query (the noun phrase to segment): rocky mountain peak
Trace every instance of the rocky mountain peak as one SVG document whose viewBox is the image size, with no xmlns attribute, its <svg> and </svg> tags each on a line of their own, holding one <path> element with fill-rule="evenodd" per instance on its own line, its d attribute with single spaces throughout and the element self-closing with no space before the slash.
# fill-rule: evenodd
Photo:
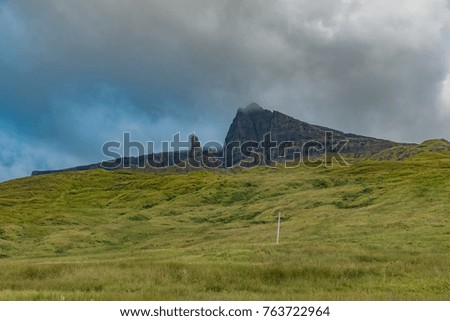
<svg viewBox="0 0 450 321">
<path fill-rule="evenodd" d="M 238 112 L 246 113 L 250 113 L 261 112 L 265 110 L 265 109 L 261 107 L 261 106 L 256 103 L 252 102 L 254 103 L 249 104 L 247 107 L 243 108 L 239 108 Z"/>
<path fill-rule="evenodd" d="M 344 149 L 345 153 L 353 154 L 357 156 L 368 152 L 373 153 L 398 145 L 394 142 L 352 134 L 347 134 L 341 131 L 317 125 L 310 124 L 294 118 L 277 111 L 266 110 L 256 103 L 252 103 L 245 108 L 240 108 L 237 113 L 230 127 L 225 140 L 225 145 L 234 142 L 239 142 L 254 141 L 259 142 L 263 141 L 264 135 L 270 132 L 272 139 L 280 144 L 283 142 L 293 142 L 295 147 L 301 147 L 307 142 L 323 142 L 332 135 L 334 141 L 349 141 Z"/>
</svg>

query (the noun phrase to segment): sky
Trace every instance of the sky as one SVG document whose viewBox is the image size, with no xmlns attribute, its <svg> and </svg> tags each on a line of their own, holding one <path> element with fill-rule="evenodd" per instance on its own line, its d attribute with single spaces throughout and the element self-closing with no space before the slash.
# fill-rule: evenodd
<svg viewBox="0 0 450 321">
<path fill-rule="evenodd" d="M 159 0 L 0 0 L 0 181 L 26 176 L 36 169 L 55 169 L 102 161 L 102 145 L 108 141 L 121 141 L 124 132 L 130 132 L 132 140 L 143 142 L 169 140 L 178 132 L 185 136 L 194 131 L 202 142 L 213 140 L 222 142 L 238 108 L 256 102 L 265 108 L 279 111 L 308 122 L 354 133 L 405 142 L 418 142 L 434 138 L 450 139 L 450 3 L 446 0 L 333 0 L 263 1 Z"/>
</svg>

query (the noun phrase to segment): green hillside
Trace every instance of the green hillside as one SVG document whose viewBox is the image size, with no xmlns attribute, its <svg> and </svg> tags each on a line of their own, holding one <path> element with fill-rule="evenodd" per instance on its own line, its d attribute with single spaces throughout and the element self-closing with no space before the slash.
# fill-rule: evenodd
<svg viewBox="0 0 450 321">
<path fill-rule="evenodd" d="M 450 154 L 425 152 L 401 162 L 365 160 L 346 167 L 255 168 L 241 171 L 174 173 L 156 173 L 96 170 L 29 177 L 0 184 L 0 300 L 320 300 L 450 300 Z M 275 245 L 277 209 L 282 211 L 280 245 Z"/>
<path fill-rule="evenodd" d="M 418 145 L 401 145 L 386 149 L 378 153 L 374 154 L 371 158 L 374 160 L 403 160 L 419 154 L 428 152 L 435 153 L 443 153 L 445 154 L 450 152 L 450 142 L 444 139 L 434 139 L 425 141 Z"/>
</svg>

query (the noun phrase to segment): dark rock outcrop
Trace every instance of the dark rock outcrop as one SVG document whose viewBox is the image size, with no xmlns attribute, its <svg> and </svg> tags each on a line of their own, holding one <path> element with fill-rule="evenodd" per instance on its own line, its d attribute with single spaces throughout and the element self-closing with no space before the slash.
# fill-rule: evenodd
<svg viewBox="0 0 450 321">
<path fill-rule="evenodd" d="M 193 134 L 193 135 L 190 136 L 190 143 L 189 158 L 201 157 L 202 155 L 202 151 L 200 142 L 197 136 Z"/>
<path fill-rule="evenodd" d="M 328 139 L 327 144 L 328 148 L 340 141 L 348 141 L 340 152 L 350 154 L 357 157 L 360 155 L 370 153 L 377 153 L 382 150 L 396 146 L 401 144 L 386 140 L 347 133 L 337 130 L 304 122 L 279 112 L 264 109 L 256 103 L 252 103 L 245 108 L 240 108 L 237 113 L 230 127 L 225 140 L 225 146 L 234 142 L 243 143 L 247 141 L 251 141 L 262 142 L 267 133 L 271 133 L 271 139 L 279 145 L 283 142 L 293 142 L 294 150 L 302 150 L 306 143 L 311 144 L 325 145 L 325 141 Z M 240 159 L 238 152 L 234 152 L 233 162 L 235 163 Z"/>
</svg>

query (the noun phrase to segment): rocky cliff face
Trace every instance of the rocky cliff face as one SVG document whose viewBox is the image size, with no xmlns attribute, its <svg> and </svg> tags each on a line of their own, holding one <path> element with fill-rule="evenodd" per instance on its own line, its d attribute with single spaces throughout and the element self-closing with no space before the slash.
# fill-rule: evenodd
<svg viewBox="0 0 450 321">
<path fill-rule="evenodd" d="M 265 134 L 270 133 L 272 141 L 279 145 L 284 142 L 293 142 L 292 148 L 286 150 L 288 158 L 299 151 L 305 153 L 305 146 L 326 146 L 327 150 L 334 151 L 332 147 L 339 141 L 349 141 L 340 151 L 357 157 L 363 154 L 375 154 L 386 149 L 399 146 L 407 146 L 412 144 L 401 144 L 385 140 L 345 133 L 341 131 L 307 123 L 279 112 L 265 109 L 254 102 L 245 108 L 239 109 L 230 127 L 225 140 L 225 150 L 227 154 L 226 146 L 234 142 L 241 144 L 251 141 L 260 143 L 264 141 Z M 221 153 L 211 155 L 200 147 L 199 139 L 194 135 L 191 139 L 191 148 L 189 152 L 185 151 L 164 153 L 119 159 L 104 163 L 100 163 L 66 169 L 49 171 L 34 171 L 32 175 L 50 174 L 56 172 L 90 170 L 99 168 L 114 169 L 132 168 L 130 169 L 146 168 L 149 160 L 153 169 L 169 167 L 175 165 L 179 159 L 191 159 L 195 157 L 204 159 L 208 156 L 222 160 L 225 166 L 232 166 L 243 158 L 241 151 L 231 148 L 232 157 L 226 157 Z M 274 150 L 261 164 L 267 163 L 271 159 L 275 159 L 280 155 L 271 155 L 278 152 Z M 313 149 L 313 153 L 319 153 L 325 150 Z M 332 133 L 333 140 L 329 140 Z"/>
<path fill-rule="evenodd" d="M 266 133 L 270 132 L 273 139 L 277 141 L 285 141 L 292 140 L 297 142 L 318 139 L 324 139 L 326 131 L 333 131 L 336 137 L 344 138 L 345 134 L 339 131 L 306 123 L 276 111 L 272 111 L 265 109 L 254 103 L 244 108 L 240 108 L 237 113 L 229 129 L 225 142 L 252 140 L 260 141 Z"/>
<path fill-rule="evenodd" d="M 328 148 L 331 144 L 335 144 L 339 141 L 348 141 L 346 145 L 342 148 L 342 152 L 358 156 L 362 154 L 372 153 L 377 153 L 384 149 L 396 146 L 400 144 L 391 141 L 379 139 L 352 134 L 348 134 L 341 131 L 307 123 L 276 111 L 266 110 L 257 104 L 253 103 L 245 108 L 240 108 L 237 113 L 230 127 L 225 140 L 225 145 L 235 142 L 255 141 L 260 142 L 264 140 L 264 135 L 271 133 L 271 139 L 279 144 L 283 142 L 293 142 L 295 149 L 299 150 L 309 142 L 324 144 L 328 136 Z M 333 137 L 332 142 L 330 139 L 331 132 Z M 234 163 L 240 158 L 234 159 Z"/>
</svg>

